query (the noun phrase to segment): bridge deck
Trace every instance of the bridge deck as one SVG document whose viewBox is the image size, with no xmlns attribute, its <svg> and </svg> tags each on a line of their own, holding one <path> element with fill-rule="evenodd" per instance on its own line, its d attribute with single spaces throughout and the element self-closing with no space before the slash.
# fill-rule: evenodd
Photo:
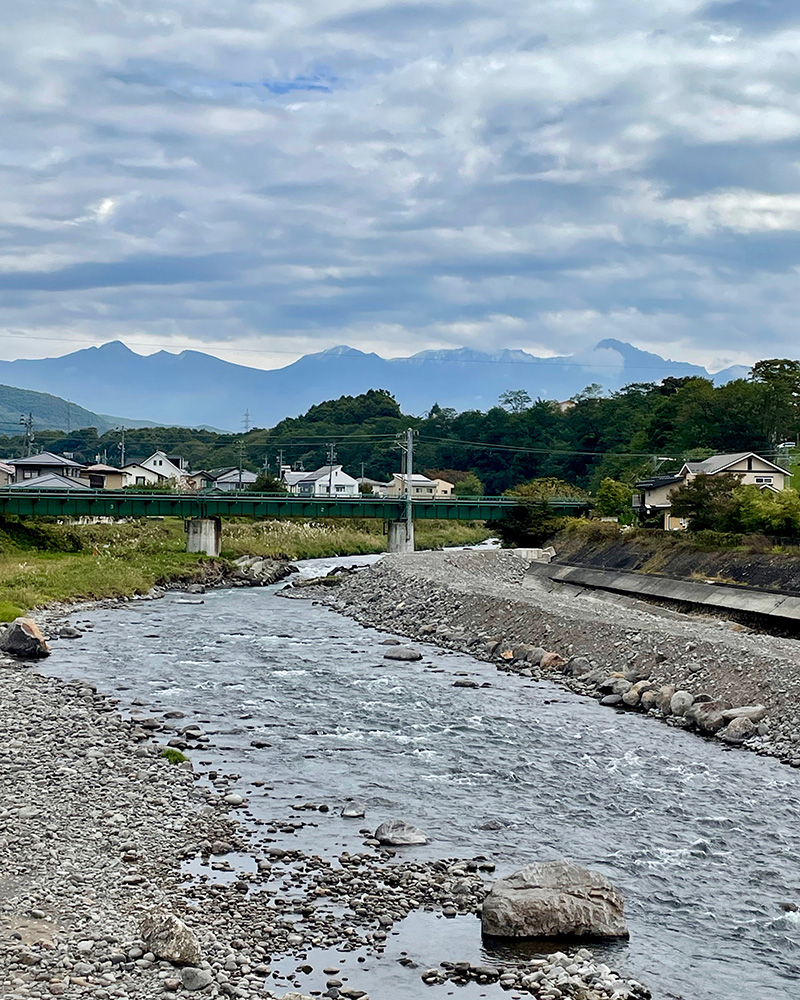
<svg viewBox="0 0 800 1000">
<path fill-rule="evenodd" d="M 405 518 L 405 499 L 363 496 L 350 498 L 301 497 L 296 495 L 235 492 L 224 494 L 157 493 L 126 491 L 92 490 L 35 491 L 26 489 L 0 489 L 0 515 L 79 517 L 84 516 L 205 518 L 241 516 L 256 518 L 379 518 L 389 522 Z M 412 501 L 412 515 L 415 520 L 500 520 L 520 501 L 507 497 L 455 497 Z M 548 502 L 557 512 L 577 514 L 587 509 L 588 504 L 583 500 L 557 499 Z"/>
</svg>

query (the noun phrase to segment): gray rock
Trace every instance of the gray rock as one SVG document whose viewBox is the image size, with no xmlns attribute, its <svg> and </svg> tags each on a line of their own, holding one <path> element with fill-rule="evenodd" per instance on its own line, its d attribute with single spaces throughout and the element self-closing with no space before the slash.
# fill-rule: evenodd
<svg viewBox="0 0 800 1000">
<path fill-rule="evenodd" d="M 59 638 L 73 639 L 80 638 L 83 633 L 78 629 L 69 625 L 65 625 L 59 631 Z"/>
<path fill-rule="evenodd" d="M 727 709 L 722 712 L 724 719 L 729 722 L 737 719 L 744 718 L 748 719 L 754 723 L 760 722 L 767 715 L 767 710 L 765 706 L 761 705 L 756 705 Z"/>
<path fill-rule="evenodd" d="M 361 818 L 365 816 L 365 807 L 361 804 L 354 802 L 348 802 L 342 809 L 341 816 L 345 818 Z"/>
<path fill-rule="evenodd" d="M 418 651 L 410 647 L 396 646 L 390 646 L 383 655 L 385 659 L 401 661 L 417 661 L 422 659 L 422 654 Z"/>
<path fill-rule="evenodd" d="M 19 658 L 41 658 L 50 655 L 50 650 L 43 636 L 35 622 L 31 618 L 19 617 L 10 624 L 0 639 L 0 650 L 7 652 Z"/>
<path fill-rule="evenodd" d="M 180 976 L 183 988 L 189 991 L 195 991 L 203 989 L 212 983 L 213 976 L 210 970 L 193 967 L 186 967 L 181 969 Z"/>
<path fill-rule="evenodd" d="M 156 907 L 145 913 L 140 926 L 140 933 L 143 943 L 160 959 L 184 965 L 197 965 L 202 959 L 198 940 L 189 927 L 181 920 L 169 911 Z"/>
<path fill-rule="evenodd" d="M 480 686 L 479 682 L 472 679 L 466 678 L 459 678 L 454 682 L 452 686 L 458 688 L 477 688 Z"/>
<path fill-rule="evenodd" d="M 671 712 L 671 700 L 677 690 L 674 685 L 668 684 L 659 688 L 656 698 L 656 706 L 662 713 L 667 714 Z"/>
<path fill-rule="evenodd" d="M 533 647 L 527 650 L 525 657 L 526 662 L 535 665 L 539 665 L 546 652 L 546 651 L 543 647 L 537 646 L 538 647 Z"/>
<path fill-rule="evenodd" d="M 722 729 L 725 725 L 723 714 L 724 705 L 714 701 L 707 702 L 696 702 L 685 712 L 684 717 L 688 723 L 695 725 L 702 733 L 713 734 Z"/>
<path fill-rule="evenodd" d="M 591 672 L 592 666 L 588 658 L 584 656 L 572 656 L 568 662 L 568 672 L 574 677 L 581 677 Z"/>
<path fill-rule="evenodd" d="M 379 825 L 374 836 L 381 844 L 400 846 L 428 844 L 429 839 L 425 833 L 412 825 L 400 819 L 393 819 Z"/>
<path fill-rule="evenodd" d="M 622 895 L 601 875 L 565 860 L 528 865 L 514 874 L 497 882 L 484 901 L 482 913 L 482 930 L 486 936 L 518 938 L 571 937 L 628 938 Z"/>
<path fill-rule="evenodd" d="M 600 705 L 608 707 L 616 707 L 623 704 L 623 699 L 621 695 L 615 694 L 610 694 L 603 697 L 600 701 Z"/>
<path fill-rule="evenodd" d="M 673 694 L 670 701 L 670 713 L 680 717 L 684 716 L 695 700 L 690 693 L 684 690 L 680 690 Z"/>
<path fill-rule="evenodd" d="M 718 733 L 718 737 L 726 742 L 734 744 L 741 743 L 756 732 L 756 726 L 747 716 L 741 716 L 731 720 L 727 726 Z"/>
</svg>

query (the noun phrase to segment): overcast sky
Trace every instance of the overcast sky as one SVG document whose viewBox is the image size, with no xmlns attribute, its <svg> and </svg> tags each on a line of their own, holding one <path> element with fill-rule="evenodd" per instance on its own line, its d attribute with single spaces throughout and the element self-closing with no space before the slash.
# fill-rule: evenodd
<svg viewBox="0 0 800 1000">
<path fill-rule="evenodd" d="M 1 0 L 0 107 L 4 116 L 0 146 L 0 358 L 41 357 L 119 338 L 141 353 L 195 347 L 241 363 L 273 368 L 306 353 L 344 343 L 390 356 L 444 347 L 518 347 L 544 354 L 582 352 L 606 336 L 710 367 L 800 353 L 800 2 L 796 0 L 649 0 L 466 0 L 432 3 L 355 0 Z"/>
</svg>

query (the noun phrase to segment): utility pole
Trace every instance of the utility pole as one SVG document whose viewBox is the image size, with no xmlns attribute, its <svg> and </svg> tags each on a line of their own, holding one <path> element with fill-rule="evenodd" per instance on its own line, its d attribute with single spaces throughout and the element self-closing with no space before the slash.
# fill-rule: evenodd
<svg viewBox="0 0 800 1000">
<path fill-rule="evenodd" d="M 34 440 L 33 423 L 32 413 L 29 413 L 27 417 L 23 414 L 20 417 L 19 424 L 25 427 L 25 447 L 26 457 L 30 457 L 32 453 L 32 444 Z"/>
<path fill-rule="evenodd" d="M 243 490 L 242 489 L 243 468 L 244 454 L 244 441 L 243 438 L 240 442 L 239 452 L 238 487 L 239 491 Z"/>
<path fill-rule="evenodd" d="M 328 494 L 329 498 L 332 494 L 332 487 L 333 465 L 336 459 L 336 451 L 334 443 L 328 443 L 328 459 L 329 471 Z"/>
<path fill-rule="evenodd" d="M 125 443 L 125 429 L 124 425 L 119 429 L 121 432 L 121 439 L 118 444 L 118 448 L 120 452 L 120 467 L 123 468 L 125 467 L 125 452 L 126 448 Z"/>
<path fill-rule="evenodd" d="M 413 428 L 408 428 L 406 434 L 406 485 L 407 489 L 406 494 L 406 538 L 408 542 L 412 537 L 413 526 L 412 513 L 412 484 L 413 462 Z"/>
<path fill-rule="evenodd" d="M 68 399 L 66 402 L 67 422 L 67 433 L 70 434 L 71 432 L 71 403 Z"/>
</svg>

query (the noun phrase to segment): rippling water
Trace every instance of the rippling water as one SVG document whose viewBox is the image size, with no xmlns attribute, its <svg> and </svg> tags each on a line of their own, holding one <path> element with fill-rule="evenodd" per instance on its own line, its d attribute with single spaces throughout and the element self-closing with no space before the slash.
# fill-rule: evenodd
<svg viewBox="0 0 800 1000">
<path fill-rule="evenodd" d="M 800 996 L 800 914 L 783 912 L 781 903 L 800 903 L 800 774 L 770 760 L 734 751 L 632 715 L 620 715 L 545 683 L 525 683 L 472 658 L 421 645 L 425 660 L 409 664 L 382 660 L 381 634 L 308 602 L 279 599 L 271 588 L 209 592 L 202 605 L 180 604 L 178 596 L 75 615 L 96 626 L 80 640 L 58 642 L 45 668 L 62 676 L 91 678 L 105 691 L 145 700 L 151 712 L 179 709 L 213 736 L 209 751 L 192 755 L 238 771 L 257 815 L 284 816 L 297 799 L 338 804 L 350 796 L 366 803 L 368 826 L 397 815 L 423 828 L 435 839 L 412 856 L 490 855 L 502 874 L 532 860 L 569 857 L 604 871 L 625 893 L 632 940 L 604 949 L 608 961 L 645 982 L 659 998 L 783 1000 Z M 380 960 L 353 985 L 378 984 L 377 1000 L 417 1000 L 420 974 L 405 971 L 390 960 L 402 948 L 426 968 L 444 959 L 484 961 L 476 920 L 436 921 L 411 916 Z M 315 851 L 360 850 L 359 822 L 341 820 L 334 809 L 300 834 L 299 847 Z M 453 689 L 455 673 L 466 671 L 490 688 Z M 267 796 L 246 785 L 257 778 L 273 786 Z M 317 573 L 324 561 L 314 561 L 305 571 Z M 255 750 L 254 738 L 272 745 Z"/>
</svg>

